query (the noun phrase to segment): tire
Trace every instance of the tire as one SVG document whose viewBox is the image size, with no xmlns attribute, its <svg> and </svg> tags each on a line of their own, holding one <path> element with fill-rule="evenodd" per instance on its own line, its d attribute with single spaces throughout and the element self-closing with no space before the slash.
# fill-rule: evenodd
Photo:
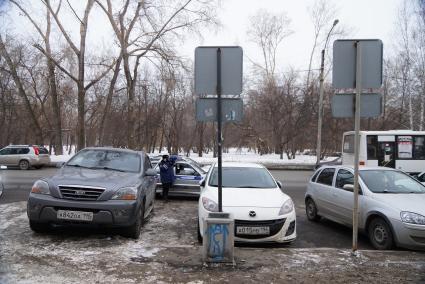
<svg viewBox="0 0 425 284">
<path fill-rule="evenodd" d="M 321 218 L 317 213 L 317 208 L 315 203 L 311 198 L 307 198 L 305 202 L 305 207 L 307 219 L 310 221 L 318 222 Z"/>
<path fill-rule="evenodd" d="M 371 243 L 375 249 L 380 250 L 388 250 L 394 247 L 393 235 L 390 227 L 388 224 L 383 218 L 377 217 L 370 222 L 368 226 L 368 236 Z"/>
<path fill-rule="evenodd" d="M 31 230 L 37 233 L 43 233 L 47 231 L 49 227 L 49 224 L 47 223 L 36 222 L 31 220 L 29 220 L 29 223 Z"/>
<path fill-rule="evenodd" d="M 136 215 L 136 219 L 134 224 L 130 226 L 125 228 L 123 233 L 121 234 L 125 237 L 136 239 L 138 239 L 140 235 L 142 227 L 143 227 L 144 223 L 144 214 L 145 202 L 143 201 L 142 205 L 141 205 L 139 210 Z"/>
<path fill-rule="evenodd" d="M 198 219 L 197 224 L 197 238 L 198 242 L 202 244 L 203 242 L 203 238 L 200 231 L 199 221 L 199 217 Z"/>
<path fill-rule="evenodd" d="M 19 168 L 22 170 L 28 170 L 30 167 L 30 165 L 28 161 L 26 160 L 20 160 L 18 166 L 19 164 Z"/>
</svg>

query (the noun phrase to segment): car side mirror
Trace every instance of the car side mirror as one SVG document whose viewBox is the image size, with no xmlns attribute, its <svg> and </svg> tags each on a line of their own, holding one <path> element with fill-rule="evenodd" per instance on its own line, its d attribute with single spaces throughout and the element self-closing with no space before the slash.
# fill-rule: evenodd
<svg viewBox="0 0 425 284">
<path fill-rule="evenodd" d="M 206 183 L 205 179 L 201 180 L 199 183 L 200 187 L 205 187 Z"/>
<path fill-rule="evenodd" d="M 279 188 L 282 189 L 283 189 L 283 185 L 281 181 L 278 181 L 276 182 Z"/>
<path fill-rule="evenodd" d="M 146 176 L 155 176 L 157 175 L 157 171 L 154 169 L 150 168 L 146 170 L 145 175 Z"/>
<path fill-rule="evenodd" d="M 354 185 L 352 184 L 344 184 L 343 187 L 343 189 L 351 192 L 354 192 Z"/>
</svg>

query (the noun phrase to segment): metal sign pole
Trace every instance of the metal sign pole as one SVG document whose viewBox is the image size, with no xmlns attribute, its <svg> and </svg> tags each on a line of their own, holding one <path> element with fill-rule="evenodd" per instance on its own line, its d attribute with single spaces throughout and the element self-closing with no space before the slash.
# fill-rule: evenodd
<svg viewBox="0 0 425 284">
<path fill-rule="evenodd" d="M 218 167 L 218 208 L 219 212 L 222 212 L 222 121 L 221 98 L 221 48 L 217 48 L 217 85 L 216 89 L 217 97 L 217 145 Z"/>
<path fill-rule="evenodd" d="M 360 137 L 359 133 L 360 129 L 360 104 L 362 84 L 361 80 L 362 76 L 361 55 L 361 41 L 356 41 L 356 85 L 355 108 L 355 143 L 354 148 L 355 152 L 354 167 L 354 188 L 353 193 L 354 197 L 353 214 L 353 240 L 352 247 L 353 253 L 357 250 L 358 246 L 358 204 L 359 182 L 359 155 Z"/>
</svg>

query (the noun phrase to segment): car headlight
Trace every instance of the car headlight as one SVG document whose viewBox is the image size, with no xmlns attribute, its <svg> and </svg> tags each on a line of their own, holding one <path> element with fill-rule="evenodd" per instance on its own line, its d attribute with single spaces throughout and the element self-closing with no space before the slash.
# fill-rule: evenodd
<svg viewBox="0 0 425 284">
<path fill-rule="evenodd" d="M 49 186 L 47 182 L 42 180 L 37 180 L 33 185 L 31 191 L 31 193 L 40 194 L 50 195 L 50 193 Z"/>
<path fill-rule="evenodd" d="M 400 215 L 402 222 L 407 223 L 423 225 L 425 225 L 425 216 L 415 213 L 403 211 L 403 212 L 400 213 Z"/>
<path fill-rule="evenodd" d="M 112 197 L 111 199 L 114 200 L 136 200 L 137 198 L 137 188 L 133 187 L 123 187 L 125 188 L 120 188 Z"/>
<path fill-rule="evenodd" d="M 218 207 L 217 203 L 210 199 L 205 197 L 202 197 L 202 201 L 204 209 L 211 212 L 218 212 Z"/>
<path fill-rule="evenodd" d="M 294 210 L 294 206 L 292 200 L 290 199 L 288 199 L 282 206 L 280 209 L 279 214 L 280 215 L 288 214 L 289 213 L 293 211 Z"/>
</svg>

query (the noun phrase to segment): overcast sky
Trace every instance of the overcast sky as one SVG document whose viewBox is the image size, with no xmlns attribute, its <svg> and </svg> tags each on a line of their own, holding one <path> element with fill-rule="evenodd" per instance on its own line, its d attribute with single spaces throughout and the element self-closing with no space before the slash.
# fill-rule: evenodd
<svg viewBox="0 0 425 284">
<path fill-rule="evenodd" d="M 260 9 L 264 9 L 274 13 L 286 12 L 291 21 L 291 29 L 295 32 L 284 40 L 278 51 L 278 60 L 277 67 L 279 72 L 287 70 L 291 67 L 297 70 L 304 70 L 308 68 L 308 62 L 313 42 L 313 25 L 308 10 L 315 1 L 312 0 L 221 0 L 221 8 L 218 13 L 223 27 L 216 33 L 207 30 L 203 32 L 204 39 L 189 39 L 179 50 L 187 57 L 193 59 L 195 47 L 201 45 L 240 45 L 244 50 L 245 58 L 244 65 L 249 64 L 248 57 L 256 61 L 261 61 L 260 51 L 255 45 L 247 40 L 246 32 L 249 26 L 249 18 L 255 14 Z M 348 27 L 352 32 L 347 38 L 377 38 L 382 40 L 384 44 L 384 56 L 391 53 L 394 35 L 397 11 L 404 0 L 328 0 L 336 6 L 337 10 L 338 26 Z M 88 48 L 95 52 L 110 48 L 112 36 L 112 31 L 107 20 L 99 9 L 93 9 L 89 25 L 88 42 L 103 46 L 102 50 L 92 44 Z M 4 32 L 5 28 L 17 30 L 27 34 L 31 27 L 26 18 L 15 13 L 12 19 L 0 20 Z M 82 15 L 85 1 L 69 0 Z M 78 28 L 72 14 L 69 14 L 69 29 Z M 315 56 L 313 69 L 318 67 L 321 46 L 319 46 Z M 332 25 L 333 19 L 325 29 L 329 30 Z M 44 19 L 42 9 L 38 18 Z M 39 2 L 31 2 L 33 6 Z M 77 7 L 77 3 L 81 3 L 81 7 Z M 5 2 L 4 0 L 0 0 L 0 4 Z"/>
<path fill-rule="evenodd" d="M 239 45 L 243 47 L 245 55 L 256 60 L 261 60 L 258 48 L 247 40 L 246 32 L 249 25 L 249 17 L 255 14 L 260 9 L 265 9 L 273 13 L 284 12 L 292 19 L 291 27 L 294 33 L 283 42 L 279 49 L 279 59 L 278 66 L 281 71 L 287 70 L 288 66 L 300 70 L 307 69 L 309 57 L 313 44 L 313 25 L 308 10 L 314 2 L 313 0 L 264 0 L 260 1 L 252 0 L 222 0 L 222 9 L 219 16 L 224 27 L 217 34 L 205 33 L 203 42 L 193 41 L 188 42 L 186 49 L 188 53 L 193 53 L 193 49 L 198 45 Z M 338 11 L 337 16 L 339 24 L 350 28 L 352 32 L 347 38 L 377 38 L 382 40 L 384 44 L 384 53 L 389 52 L 393 41 L 397 11 L 403 0 L 339 0 L 330 2 L 334 3 Z M 332 25 L 332 20 L 326 29 L 330 29 Z M 323 47 L 319 46 L 317 57 Z M 318 64 L 320 58 L 316 58 L 314 63 Z"/>
</svg>

